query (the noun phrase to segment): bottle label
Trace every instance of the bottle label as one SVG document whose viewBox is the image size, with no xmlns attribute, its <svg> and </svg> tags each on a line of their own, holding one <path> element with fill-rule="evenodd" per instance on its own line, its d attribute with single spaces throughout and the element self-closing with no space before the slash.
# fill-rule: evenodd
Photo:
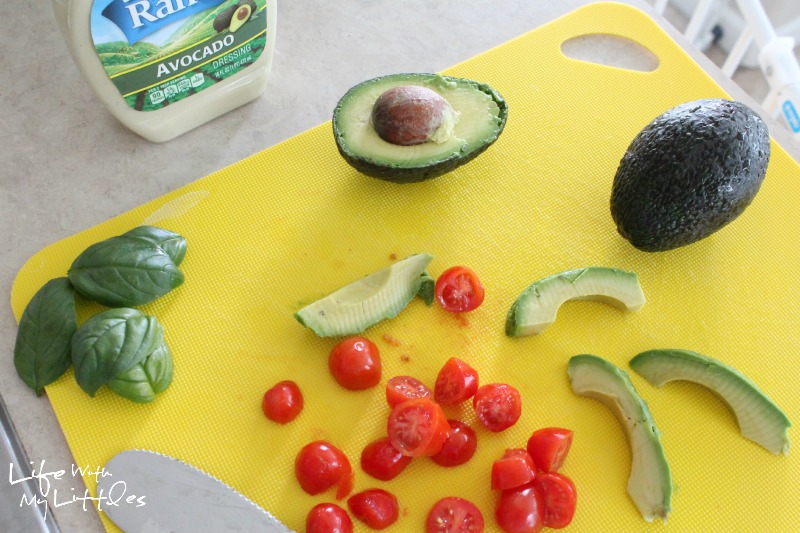
<svg viewBox="0 0 800 533">
<path fill-rule="evenodd" d="M 266 0 L 96 0 L 92 7 L 90 23 L 93 40 L 98 57 L 107 74 L 130 107 L 138 111 L 156 110 L 191 96 L 247 68 L 257 60 L 265 48 L 267 23 Z"/>
</svg>

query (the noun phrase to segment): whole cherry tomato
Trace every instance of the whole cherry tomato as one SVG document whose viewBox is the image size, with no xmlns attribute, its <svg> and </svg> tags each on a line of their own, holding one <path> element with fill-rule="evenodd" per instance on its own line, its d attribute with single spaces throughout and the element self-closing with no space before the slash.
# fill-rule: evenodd
<svg viewBox="0 0 800 533">
<path fill-rule="evenodd" d="M 304 402 L 302 394 L 298 386 L 295 382 L 286 380 L 279 382 L 269 389 L 264 395 L 262 402 L 262 410 L 267 418 L 281 424 L 285 424 L 293 420 L 299 415 L 303 408 Z"/>
<path fill-rule="evenodd" d="M 367 338 L 356 336 L 342 341 L 335 346 L 329 355 L 329 368 L 336 381 L 343 387 L 350 390 L 362 390 L 370 388 L 378 384 L 381 378 L 381 361 L 379 351 L 376 345 Z"/>
<path fill-rule="evenodd" d="M 353 533 L 353 523 L 346 511 L 341 507 L 332 503 L 321 503 L 314 506 L 309 512 L 306 519 L 306 533 Z"/>
<path fill-rule="evenodd" d="M 338 484 L 336 498 L 340 499 L 347 496 L 352 489 L 353 475 L 352 469 L 349 461 L 343 452 L 331 444 L 325 441 L 314 441 L 303 447 L 298 454 L 295 461 L 295 475 L 303 490 L 312 496 L 321 493 Z"/>
</svg>

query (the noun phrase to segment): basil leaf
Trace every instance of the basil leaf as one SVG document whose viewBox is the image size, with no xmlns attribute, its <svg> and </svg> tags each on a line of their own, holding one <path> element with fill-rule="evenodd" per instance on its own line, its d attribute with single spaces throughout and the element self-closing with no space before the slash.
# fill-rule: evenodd
<svg viewBox="0 0 800 533">
<path fill-rule="evenodd" d="M 14 350 L 14 362 L 17 372 L 24 382 L 35 391 L 37 395 L 41 395 L 44 387 L 55 381 L 64 374 L 71 364 L 70 349 L 70 341 L 77 328 L 77 321 L 74 298 L 74 291 L 66 276 L 49 281 L 37 291 L 24 310 L 20 320 Z"/>
<path fill-rule="evenodd" d="M 103 385 L 142 361 L 163 343 L 163 329 L 155 317 L 147 315 L 136 309 L 124 308 L 108 310 L 95 315 L 85 322 L 75 333 L 72 339 L 71 348 L 76 380 L 81 388 L 91 396 Z"/>
<path fill-rule="evenodd" d="M 187 249 L 187 243 L 185 238 L 178 234 L 165 229 L 153 226 L 144 225 L 133 229 L 122 235 L 142 239 L 157 245 L 168 254 L 176 266 L 180 265 L 185 256 Z"/>
<path fill-rule="evenodd" d="M 416 295 L 423 299 L 426 305 L 430 307 L 433 303 L 434 299 L 435 281 L 426 270 L 420 276 L 420 284 Z"/>
<path fill-rule="evenodd" d="M 78 293 L 85 297 L 110 307 L 130 307 L 144 304 L 156 299 L 182 284 L 184 276 L 167 253 L 154 243 L 138 238 L 123 236 L 116 236 L 90 246 L 76 258 L 68 272 L 69 279 Z"/>
<path fill-rule="evenodd" d="M 157 395 L 165 390 L 170 385 L 173 375 L 173 360 L 169 349 L 166 343 L 162 342 L 160 346 L 143 360 L 108 382 L 107 386 L 117 394 L 129 400 L 140 403 L 147 403 L 153 401 Z"/>
</svg>

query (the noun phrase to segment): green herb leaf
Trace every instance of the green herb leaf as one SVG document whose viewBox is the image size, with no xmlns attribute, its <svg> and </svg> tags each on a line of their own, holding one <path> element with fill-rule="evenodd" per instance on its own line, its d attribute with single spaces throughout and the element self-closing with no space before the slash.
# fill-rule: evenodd
<svg viewBox="0 0 800 533">
<path fill-rule="evenodd" d="M 79 255 L 69 269 L 68 276 L 76 291 L 83 296 L 110 307 L 128 307 L 142 305 L 156 299 L 182 284 L 184 277 L 169 255 L 159 246 L 144 239 L 127 236 L 117 236 L 92 245 Z"/>
<path fill-rule="evenodd" d="M 140 403 L 147 403 L 153 401 L 157 395 L 165 390 L 172 381 L 174 365 L 170 350 L 165 342 L 142 361 L 108 382 L 107 386 L 117 394 L 129 400 Z"/>
<path fill-rule="evenodd" d="M 70 351 L 70 341 L 77 328 L 77 322 L 74 298 L 74 291 L 66 276 L 49 281 L 37 291 L 24 310 L 18 328 L 14 351 L 14 362 L 17 372 L 24 382 L 35 391 L 37 395 L 41 395 L 44 387 L 55 381 L 64 374 L 71 364 Z"/>
<path fill-rule="evenodd" d="M 142 361 L 163 343 L 163 329 L 155 317 L 147 315 L 136 309 L 120 308 L 104 311 L 90 318 L 74 334 L 71 346 L 76 379 L 80 387 L 91 396 L 102 386 Z"/>
<path fill-rule="evenodd" d="M 152 243 L 162 248 L 170 257 L 176 266 L 180 265 L 185 256 L 187 249 L 187 243 L 185 238 L 178 234 L 165 229 L 153 226 L 144 225 L 133 229 L 122 235 L 142 239 Z"/>
</svg>

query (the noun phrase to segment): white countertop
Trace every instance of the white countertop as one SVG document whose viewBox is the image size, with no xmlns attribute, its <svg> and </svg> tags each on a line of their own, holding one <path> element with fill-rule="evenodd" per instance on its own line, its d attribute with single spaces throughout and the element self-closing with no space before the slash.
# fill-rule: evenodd
<svg viewBox="0 0 800 533">
<path fill-rule="evenodd" d="M 362 0 L 279 2 L 277 39 L 272 75 L 263 97 L 168 143 L 152 144 L 129 131 L 106 111 L 81 77 L 65 47 L 48 4 L 8 0 L 0 4 L 0 44 L 3 48 L 2 121 L 0 152 L 0 291 L 6 303 L 0 306 L 0 395 L 5 403 L 30 461 L 46 461 L 49 469 L 71 468 L 73 460 L 46 396 L 38 399 L 16 375 L 12 355 L 17 326 L 9 302 L 13 279 L 28 258 L 47 245 L 143 204 L 329 119 L 336 102 L 348 88 L 368 78 L 393 72 L 437 72 L 526 32 L 589 2 L 580 0 L 552 2 L 477 0 L 404 1 Z M 0 532 L 32 531 L 25 521 L 31 510 L 20 506 L 21 489 L 6 479 L 7 462 L 0 450 Z M 93 506 L 69 505 L 57 508 L 50 508 L 63 532 L 103 531 Z M 757 106 L 696 50 L 689 53 L 735 98 Z M 652 14 L 684 46 L 684 40 L 642 1 L 628 1 Z M 785 148 L 793 143 L 786 132 L 771 124 L 771 130 Z M 82 495 L 84 490 L 79 476 L 66 485 Z"/>
</svg>

